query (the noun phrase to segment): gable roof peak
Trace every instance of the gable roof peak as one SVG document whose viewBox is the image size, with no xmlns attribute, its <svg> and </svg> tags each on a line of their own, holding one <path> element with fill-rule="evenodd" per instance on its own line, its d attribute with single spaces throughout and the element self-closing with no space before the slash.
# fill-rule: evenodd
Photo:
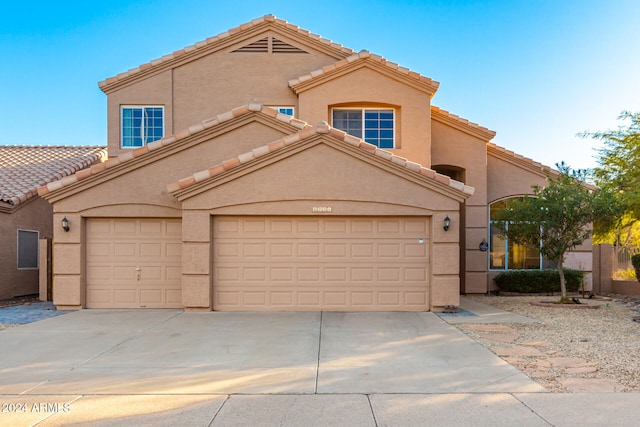
<svg viewBox="0 0 640 427">
<path fill-rule="evenodd" d="M 201 131 L 250 113 L 259 113 L 288 124 L 298 129 L 314 129 L 305 122 L 266 106 L 256 101 L 252 101 L 247 104 L 235 108 L 229 111 L 207 119 L 148 144 L 139 148 L 128 151 L 116 157 L 106 159 L 106 149 L 103 163 L 96 164 L 86 169 L 74 171 L 67 178 L 57 177 L 53 182 L 45 181 L 37 189 L 37 193 L 42 196 L 66 186 L 112 168 L 122 163 L 128 162 L 145 155 L 162 147 L 174 144 L 187 138 Z"/>
<path fill-rule="evenodd" d="M 316 85 L 350 70 L 361 63 L 366 64 L 368 63 L 378 67 L 391 75 L 395 74 L 405 81 L 411 84 L 432 96 L 437 90 L 440 83 L 389 60 L 379 55 L 374 54 L 366 50 L 362 50 L 334 63 L 313 71 L 309 74 L 303 75 L 288 81 L 289 85 L 294 91 L 297 94 Z"/>
<path fill-rule="evenodd" d="M 241 33 L 250 31 L 256 27 L 270 25 L 275 28 L 280 28 L 288 33 L 292 33 L 311 39 L 320 46 L 334 53 L 335 58 L 343 57 L 354 54 L 353 50 L 295 25 L 269 14 L 240 25 L 221 33 L 148 62 L 99 82 L 98 86 L 106 94 L 121 83 L 154 72 L 158 69 L 162 69 L 194 59 L 209 51 L 214 51 L 228 39 L 241 37 Z"/>
<path fill-rule="evenodd" d="M 415 173 L 461 192 L 466 198 L 474 194 L 475 188 L 411 161 L 395 155 L 390 151 L 381 149 L 376 146 L 343 131 L 332 127 L 326 121 L 322 121 L 313 126 L 307 126 L 296 133 L 285 136 L 264 146 L 259 147 L 204 170 L 195 173 L 176 182 L 167 185 L 168 192 L 174 193 L 185 189 L 213 177 L 237 168 L 246 163 L 271 153 L 279 151 L 290 145 L 318 134 L 326 135 L 341 142 L 356 148 Z"/>
</svg>

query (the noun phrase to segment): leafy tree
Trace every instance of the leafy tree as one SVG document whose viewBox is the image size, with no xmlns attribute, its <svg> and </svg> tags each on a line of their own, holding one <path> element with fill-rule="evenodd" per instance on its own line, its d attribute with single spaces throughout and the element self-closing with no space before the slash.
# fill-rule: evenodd
<svg viewBox="0 0 640 427">
<path fill-rule="evenodd" d="M 546 187 L 532 186 L 534 195 L 512 200 L 505 209 L 495 214 L 496 224 L 511 242 L 522 245 L 540 246 L 541 255 L 555 262 L 559 273 L 562 297 L 560 303 L 572 302 L 567 296 L 566 283 L 564 272 L 564 263 L 567 252 L 580 245 L 591 235 L 591 223 L 602 218 L 608 218 L 612 213 L 611 195 L 585 183 L 587 172 L 583 170 L 573 170 L 563 163 L 557 164 L 559 173 L 548 175 Z"/>
<path fill-rule="evenodd" d="M 588 137 L 602 141 L 604 147 L 599 149 L 598 166 L 594 171 L 595 180 L 598 187 L 609 190 L 612 194 L 624 213 L 618 216 L 609 222 L 601 222 L 596 230 L 599 235 L 613 229 L 614 233 L 615 244 L 620 244 L 626 234 L 630 233 L 634 226 L 640 219 L 640 113 L 624 112 L 619 116 L 619 120 L 630 122 L 627 126 L 621 126 L 616 130 L 611 130 L 600 132 L 584 132 L 579 136 Z"/>
</svg>

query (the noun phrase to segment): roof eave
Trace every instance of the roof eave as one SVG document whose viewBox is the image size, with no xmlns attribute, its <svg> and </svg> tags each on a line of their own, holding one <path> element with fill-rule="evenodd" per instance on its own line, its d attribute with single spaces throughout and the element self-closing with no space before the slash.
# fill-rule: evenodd
<svg viewBox="0 0 640 427">
<path fill-rule="evenodd" d="M 304 43 L 336 59 L 341 59 L 352 55 L 354 51 L 278 18 L 272 15 L 267 15 L 194 44 L 161 57 L 99 82 L 98 85 L 105 95 L 139 80 L 144 79 L 229 47 L 243 40 L 270 29 L 283 34 L 291 38 L 300 40 Z"/>
<path fill-rule="evenodd" d="M 399 81 L 427 94 L 431 97 L 435 94 L 439 86 L 439 82 L 433 80 L 409 69 L 387 60 L 380 56 L 372 54 L 367 51 L 362 51 L 356 54 L 297 78 L 289 81 L 289 85 L 296 95 L 334 79 L 365 67 L 372 69 L 395 80 Z"/>
<path fill-rule="evenodd" d="M 253 167 L 255 163 L 269 161 L 275 157 L 286 154 L 291 148 L 319 135 L 325 135 L 352 149 L 359 149 L 359 153 L 367 153 L 373 156 L 374 161 L 389 164 L 399 173 L 408 174 L 414 179 L 435 190 L 461 202 L 474 194 L 475 189 L 451 178 L 421 165 L 395 155 L 389 151 L 381 149 L 335 128 L 330 127 L 327 123 L 321 122 L 315 126 L 306 128 L 294 134 L 285 137 L 221 163 L 210 168 L 167 185 L 167 191 L 173 194 L 178 200 L 182 201 L 199 193 L 204 189 L 209 188 L 215 180 L 223 182 L 230 176 L 240 173 Z"/>
<path fill-rule="evenodd" d="M 432 105 L 431 108 L 431 118 L 434 120 L 461 131 L 484 141 L 487 142 L 494 138 L 496 134 L 496 132 L 456 115 Z"/>
</svg>

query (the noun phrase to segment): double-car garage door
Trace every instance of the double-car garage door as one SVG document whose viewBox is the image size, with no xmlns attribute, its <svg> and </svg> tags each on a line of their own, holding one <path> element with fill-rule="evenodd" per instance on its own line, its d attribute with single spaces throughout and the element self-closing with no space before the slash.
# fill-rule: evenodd
<svg viewBox="0 0 640 427">
<path fill-rule="evenodd" d="M 429 243 L 427 218 L 349 217 L 215 217 L 213 228 L 213 270 L 214 310 L 335 310 L 339 311 L 428 310 Z"/>
<path fill-rule="evenodd" d="M 307 310 L 368 311 L 402 310 L 415 311 L 429 310 L 429 220 L 423 217 L 290 217 L 221 216 L 213 218 L 211 266 L 214 310 L 227 311 Z M 182 308 L 181 273 L 181 223 L 180 219 L 93 218 L 86 221 L 87 250 L 86 257 L 87 308 Z"/>
</svg>

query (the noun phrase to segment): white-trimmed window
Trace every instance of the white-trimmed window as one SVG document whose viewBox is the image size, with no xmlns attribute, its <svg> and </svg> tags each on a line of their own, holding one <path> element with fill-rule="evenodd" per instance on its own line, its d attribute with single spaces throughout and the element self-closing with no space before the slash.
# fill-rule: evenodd
<svg viewBox="0 0 640 427">
<path fill-rule="evenodd" d="M 294 116 L 295 110 L 293 106 L 267 106 L 270 108 L 274 109 L 279 112 L 290 116 Z"/>
<path fill-rule="evenodd" d="M 39 231 L 25 230 L 17 229 L 17 269 L 21 270 L 38 269 L 39 261 Z"/>
<path fill-rule="evenodd" d="M 121 106 L 121 148 L 136 148 L 141 147 L 151 142 L 161 139 L 164 135 L 164 106 Z"/>
<path fill-rule="evenodd" d="M 395 119 L 394 121 L 395 113 L 394 109 L 352 108 L 346 109 L 340 108 L 334 108 L 332 111 L 332 126 L 364 140 L 380 148 L 393 149 L 395 146 Z"/>
<path fill-rule="evenodd" d="M 515 197 L 496 201 L 490 205 L 489 250 L 489 269 L 494 270 L 533 269 L 548 269 L 557 267 L 555 263 L 545 258 L 540 254 L 539 247 L 518 245 L 510 242 L 502 232 L 493 219 L 493 215 L 500 210 L 506 209 L 511 200 L 523 199 L 521 197 Z M 507 229 L 511 223 L 507 223 L 506 225 Z"/>
</svg>

